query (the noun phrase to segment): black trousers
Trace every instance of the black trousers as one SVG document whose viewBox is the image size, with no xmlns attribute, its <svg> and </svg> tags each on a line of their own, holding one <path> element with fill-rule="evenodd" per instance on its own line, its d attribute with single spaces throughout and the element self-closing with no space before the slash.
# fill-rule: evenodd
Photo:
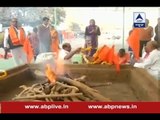
<svg viewBox="0 0 160 120">
<path fill-rule="evenodd" d="M 139 56 L 142 57 L 142 55 L 143 47 L 146 46 L 146 45 L 148 41 L 144 40 L 146 41 L 142 40 L 144 41 L 140 41 L 140 45 Z"/>
</svg>

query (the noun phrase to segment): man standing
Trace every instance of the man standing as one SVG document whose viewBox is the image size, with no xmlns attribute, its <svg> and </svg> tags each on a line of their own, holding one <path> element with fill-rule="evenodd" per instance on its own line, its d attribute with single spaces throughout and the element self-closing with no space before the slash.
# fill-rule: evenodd
<svg viewBox="0 0 160 120">
<path fill-rule="evenodd" d="M 139 56 L 142 57 L 142 55 L 143 47 L 146 46 L 147 42 L 150 41 L 151 41 L 151 39 L 153 36 L 153 27 L 151 26 L 149 26 L 149 21 L 150 20 L 146 19 L 146 24 L 145 28 L 141 28 L 140 31 L 140 39 L 139 37 L 140 41 L 140 45 Z"/>
<path fill-rule="evenodd" d="M 36 26 L 35 28 L 34 26 L 33 31 L 28 37 L 32 46 L 32 47 L 34 51 L 34 59 L 36 59 L 36 57 L 39 53 L 39 44 L 38 33 L 37 35 L 38 30 Z"/>
<path fill-rule="evenodd" d="M 63 37 L 62 30 L 57 31 L 58 33 L 59 40 L 59 44 L 63 45 L 62 44 L 64 39 Z"/>
<path fill-rule="evenodd" d="M 11 24 L 9 28 L 5 30 L 4 41 L 4 48 L 6 52 L 9 48 L 11 50 L 11 54 L 13 55 L 14 62 L 16 66 L 27 63 L 27 56 L 23 48 L 23 46 L 26 40 L 26 37 L 24 29 L 22 27 L 18 26 L 18 22 L 17 18 L 14 18 L 11 20 Z"/>
<path fill-rule="evenodd" d="M 159 45 L 160 43 L 160 18 L 158 18 L 158 22 L 155 28 L 155 35 L 154 40 L 158 42 Z"/>
<path fill-rule="evenodd" d="M 91 46 L 92 48 L 90 53 L 92 53 L 88 56 L 93 56 L 93 55 L 96 51 L 98 47 L 98 35 L 100 35 L 101 34 L 100 29 L 96 24 L 95 26 L 95 20 L 93 19 L 90 20 L 90 25 L 86 27 L 85 32 L 85 40 L 87 38 L 88 40 L 88 36 L 91 40 Z M 86 46 L 86 43 L 85 44 Z"/>
<path fill-rule="evenodd" d="M 50 29 L 52 42 L 51 43 L 51 48 L 53 52 L 57 54 L 58 57 L 59 48 L 60 50 L 59 45 L 59 38 L 58 33 L 54 26 L 52 25 Z"/>
<path fill-rule="evenodd" d="M 38 28 L 38 32 L 39 46 L 39 52 L 42 53 L 47 52 L 51 52 L 51 37 L 49 25 L 49 18 L 45 17 L 44 16 L 43 21 L 42 26 L 41 24 Z"/>
</svg>

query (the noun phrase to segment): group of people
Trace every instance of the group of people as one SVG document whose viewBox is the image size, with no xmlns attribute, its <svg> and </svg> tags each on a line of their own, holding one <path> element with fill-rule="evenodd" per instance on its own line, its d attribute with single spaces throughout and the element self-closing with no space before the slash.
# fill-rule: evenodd
<svg viewBox="0 0 160 120">
<path fill-rule="evenodd" d="M 59 44 L 59 35 L 57 31 L 54 27 L 55 26 L 50 25 L 50 21 L 48 17 L 44 17 L 41 25 L 33 29 L 33 32 L 28 35 L 27 36 L 24 30 L 21 26 L 16 18 L 11 19 L 11 24 L 9 28 L 5 30 L 4 41 L 4 48 L 6 52 L 10 50 L 14 57 L 14 60 L 17 65 L 19 65 L 21 61 L 21 63 L 27 63 L 35 60 L 38 54 L 50 52 L 53 52 L 57 54 L 59 58 L 60 58 L 67 62 L 67 63 L 71 63 L 71 59 L 74 54 L 78 53 L 83 49 L 80 47 L 76 49 L 74 50 L 73 51 L 70 43 L 64 43 L 60 49 Z M 160 28 L 160 19 L 159 17 L 157 27 L 156 25 L 155 30 L 156 36 L 155 34 L 154 40 L 152 40 L 153 34 L 154 36 L 153 27 L 149 26 L 149 21 L 150 20 L 146 19 L 146 24 L 145 28 L 133 28 L 129 33 L 129 36 L 133 36 L 133 41 L 138 36 L 139 51 L 139 55 L 140 59 L 134 59 L 134 63 L 131 59 L 130 55 L 126 52 L 124 48 L 121 48 L 118 53 L 119 59 L 119 64 L 130 64 L 130 63 L 135 67 L 139 67 L 148 69 L 149 71 L 151 70 L 160 72 L 160 53 L 159 49 L 160 39 L 160 33 L 158 28 Z M 85 29 L 85 43 L 84 48 L 88 48 L 89 47 L 91 48 L 89 52 L 86 52 L 86 55 L 92 57 L 96 52 L 98 48 L 98 36 L 101 35 L 100 27 L 95 24 L 95 19 L 90 19 L 89 24 Z M 133 55 L 134 53 L 134 45 L 129 46 L 129 50 L 133 51 Z M 138 29 L 138 34 L 135 34 L 137 29 Z M 144 48 L 145 52 L 143 54 L 143 50 Z"/>
<path fill-rule="evenodd" d="M 33 28 L 33 32 L 26 34 L 25 31 L 19 22 L 17 18 L 13 18 L 10 23 L 10 27 L 5 30 L 4 37 L 3 45 L 5 52 L 5 57 L 9 50 L 12 54 L 15 65 L 19 65 L 27 63 L 32 62 L 35 60 L 37 55 L 41 53 L 50 52 L 54 52 L 58 54 L 59 44 L 59 38 L 57 30 L 53 27 L 55 26 L 51 26 L 49 22 L 49 18 L 45 17 L 44 16 L 42 24 L 40 26 Z"/>
<path fill-rule="evenodd" d="M 158 18 L 158 23 L 155 28 L 155 36 L 153 40 L 152 38 L 154 35 L 154 31 L 152 26 L 149 26 L 149 21 L 150 20 L 146 19 L 145 25 L 146 23 L 145 28 L 133 28 L 129 33 L 129 39 L 128 37 L 129 43 L 129 50 L 132 51 L 134 58 L 132 58 L 132 60 L 131 64 L 135 67 L 143 68 L 147 70 L 150 74 L 152 74 L 155 78 L 160 80 L 160 49 L 159 51 L 160 45 L 160 32 L 158 28 L 159 28 L 160 24 L 160 18 Z"/>
<path fill-rule="evenodd" d="M 5 51 L 5 56 L 7 56 L 8 52 L 12 52 L 11 53 L 13 57 L 13 60 L 16 66 L 20 66 L 19 65 L 28 63 L 33 62 L 35 61 L 37 56 L 42 53 L 54 52 L 53 53 L 59 56 L 59 58 L 63 59 L 67 62 L 71 61 L 71 57 L 78 52 L 80 52 L 81 48 L 81 47 L 78 48 L 72 51 L 71 52 L 72 47 L 71 47 L 70 43 L 64 43 L 62 46 L 62 48 L 60 48 L 59 43 L 59 36 L 60 36 L 58 32 L 53 25 L 50 25 L 50 21 L 49 18 L 45 17 L 44 17 L 41 25 L 38 26 L 33 28 L 33 32 L 26 34 L 25 31 L 18 21 L 18 19 L 16 18 L 11 19 L 10 26 L 10 27 L 5 30 L 4 38 L 3 42 L 3 46 Z M 6 59 L 8 58 L 6 57 L 5 57 Z"/>
<path fill-rule="evenodd" d="M 133 28 L 130 32 L 129 30 L 129 35 L 130 37 L 132 33 L 134 43 L 135 43 L 138 45 L 132 44 L 131 47 L 129 43 L 129 51 L 132 51 L 132 56 L 128 53 L 130 52 L 126 52 L 124 48 L 119 49 L 118 54 L 117 54 L 119 58 L 119 64 L 130 64 L 136 67 L 147 69 L 147 71 L 157 79 L 160 79 L 160 18 L 158 18 L 158 22 L 155 28 L 155 36 L 153 40 L 152 38 L 154 35 L 154 31 L 153 27 L 149 25 L 149 21 L 147 18 L 145 24 L 145 28 Z M 100 29 L 96 24 L 95 26 L 95 22 L 92 18 L 90 21 L 90 25 L 86 27 L 85 32 L 85 37 L 86 41 L 85 43 L 85 47 L 91 46 L 91 52 L 86 53 L 90 56 L 94 56 L 93 55 L 96 51 L 98 47 L 98 35 L 100 35 L 101 34 Z M 139 54 L 137 55 L 139 56 L 135 59 L 134 54 Z M 136 53 L 134 50 L 138 51 L 138 53 Z M 141 58 L 139 59 L 137 59 L 137 58 Z M 139 32 L 134 32 L 137 31 Z M 132 41 L 131 43 L 133 43 Z"/>
</svg>

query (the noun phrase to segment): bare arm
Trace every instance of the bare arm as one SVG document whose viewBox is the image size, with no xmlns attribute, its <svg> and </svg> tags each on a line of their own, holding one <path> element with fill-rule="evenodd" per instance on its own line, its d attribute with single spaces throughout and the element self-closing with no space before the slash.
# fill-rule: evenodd
<svg viewBox="0 0 160 120">
<path fill-rule="evenodd" d="M 77 49 L 72 51 L 65 56 L 64 59 L 64 60 L 68 60 L 68 59 L 72 58 L 72 56 L 76 53 L 80 52 L 81 48 L 77 48 Z"/>
</svg>

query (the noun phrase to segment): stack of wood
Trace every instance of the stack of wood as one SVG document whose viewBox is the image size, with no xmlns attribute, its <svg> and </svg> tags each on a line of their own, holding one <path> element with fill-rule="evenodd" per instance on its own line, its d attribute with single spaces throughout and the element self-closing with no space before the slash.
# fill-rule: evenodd
<svg viewBox="0 0 160 120">
<path fill-rule="evenodd" d="M 56 78 L 56 82 L 53 84 L 50 82 L 49 81 L 42 83 L 33 84 L 32 86 L 28 87 L 24 85 L 20 86 L 20 88 L 24 89 L 17 95 L 13 99 L 13 100 L 20 101 L 106 101 L 111 101 L 110 99 L 105 97 L 98 92 L 97 90 L 90 87 L 83 83 L 85 78 L 87 77 L 83 76 L 79 78 L 73 79 L 62 76 L 57 76 Z"/>
</svg>

